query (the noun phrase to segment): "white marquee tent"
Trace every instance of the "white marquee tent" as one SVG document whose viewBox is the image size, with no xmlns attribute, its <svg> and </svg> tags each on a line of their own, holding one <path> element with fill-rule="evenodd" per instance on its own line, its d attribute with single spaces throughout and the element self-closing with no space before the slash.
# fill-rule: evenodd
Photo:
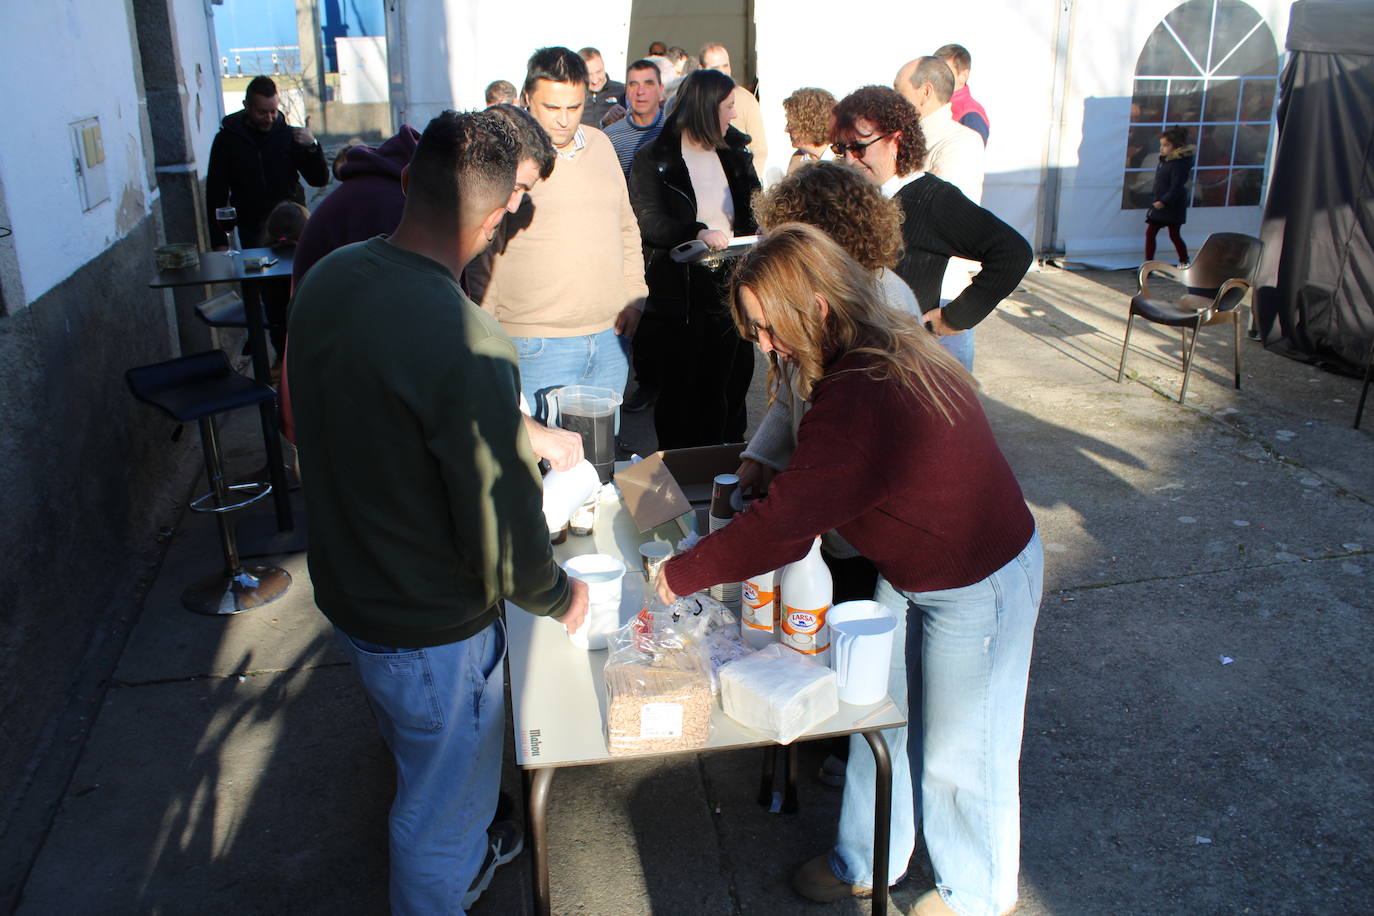
<svg viewBox="0 0 1374 916">
<path fill-rule="evenodd" d="M 992 127 L 983 204 L 1020 230 L 1042 254 L 1077 263 L 1114 267 L 1140 263 L 1144 208 L 1130 190 L 1148 194 L 1156 135 L 1163 123 L 1184 123 L 1201 149 L 1185 237 L 1195 246 L 1211 231 L 1258 233 L 1273 133 L 1269 126 L 1290 4 L 1281 0 L 1146 0 L 1129 5 L 1090 0 L 1043 0 L 1035 4 L 982 0 L 953 4 L 874 3 L 845 12 L 833 6 L 809 8 L 781 0 L 753 0 L 756 71 L 771 150 L 765 183 L 778 177 L 789 153 L 780 101 L 796 88 L 820 85 L 840 97 L 863 84 L 889 84 L 902 62 L 951 41 L 966 45 L 974 59 L 971 89 L 988 111 Z M 519 82 L 529 53 L 539 45 L 598 46 L 612 75 L 623 72 L 631 26 L 632 0 L 582 4 L 527 0 L 515 12 L 508 2 L 445 1 L 396 3 L 388 21 L 393 72 L 393 104 L 401 120 L 420 126 L 443 107 L 479 107 L 482 88 L 495 77 Z M 643 0 L 632 7 L 638 17 L 652 9 L 670 43 L 687 43 L 672 32 L 673 13 L 682 10 L 684 34 L 700 34 L 702 10 L 723 4 L 722 24 L 744 4 Z M 737 61 L 746 49 L 730 48 Z"/>
</svg>

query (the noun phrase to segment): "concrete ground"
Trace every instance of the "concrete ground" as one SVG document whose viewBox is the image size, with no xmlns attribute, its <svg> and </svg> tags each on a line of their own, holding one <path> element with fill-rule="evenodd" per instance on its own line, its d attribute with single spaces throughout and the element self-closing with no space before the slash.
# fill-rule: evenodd
<svg viewBox="0 0 1374 916">
<path fill-rule="evenodd" d="M 1374 407 L 1362 432 L 1350 429 L 1359 383 L 1271 355 L 1244 339 L 1244 390 L 1231 389 L 1229 328 L 1205 330 L 1187 404 L 1178 405 L 1178 337 L 1138 325 L 1125 383 L 1115 381 L 1130 274 L 1046 271 L 1029 275 L 1019 291 L 978 329 L 978 372 L 987 411 L 1036 515 L 1047 551 L 1047 580 L 1030 687 L 1023 755 L 1021 914 L 1367 913 L 1374 909 L 1374 749 L 1369 652 L 1374 576 Z M 94 719 L 71 734 L 82 746 L 71 778 L 52 780 L 51 817 L 34 837 L 16 911 L 23 914 L 189 913 L 385 913 L 385 816 L 394 777 L 362 696 L 313 603 L 303 555 L 280 560 L 296 580 L 286 598 L 228 620 L 197 617 L 178 608 L 181 587 L 217 563 L 213 523 L 199 516 L 182 520 Z M 754 804 L 761 752 L 679 757 L 564 770 L 555 780 L 550 815 L 553 912 L 614 915 L 868 913 L 868 903 L 808 904 L 787 889 L 788 871 L 829 844 L 840 796 L 813 779 L 824 748 L 802 746 L 801 812 L 774 816 Z M 526 856 L 501 871 L 474 914 L 515 914 L 530 910 Z M 921 850 L 894 898 L 903 910 L 931 883 Z M 257 460 L 252 421 L 234 424 L 234 458 L 246 469 Z M 653 447 L 646 416 L 629 417 L 624 434 L 640 450 Z"/>
</svg>

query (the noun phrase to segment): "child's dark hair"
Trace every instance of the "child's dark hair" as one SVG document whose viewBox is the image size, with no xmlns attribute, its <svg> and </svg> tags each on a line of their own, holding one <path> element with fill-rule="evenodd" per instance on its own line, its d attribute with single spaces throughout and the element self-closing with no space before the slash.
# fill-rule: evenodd
<svg viewBox="0 0 1374 916">
<path fill-rule="evenodd" d="M 264 234 L 270 246 L 274 248 L 294 248 L 299 241 L 310 212 L 302 205 L 294 201 L 287 200 L 279 202 L 268 216 L 264 228 Z"/>
<path fill-rule="evenodd" d="M 1160 138 L 1167 140 L 1176 148 L 1180 148 L 1186 145 L 1188 141 L 1186 128 L 1178 125 L 1174 125 L 1167 128 L 1160 134 Z"/>
</svg>

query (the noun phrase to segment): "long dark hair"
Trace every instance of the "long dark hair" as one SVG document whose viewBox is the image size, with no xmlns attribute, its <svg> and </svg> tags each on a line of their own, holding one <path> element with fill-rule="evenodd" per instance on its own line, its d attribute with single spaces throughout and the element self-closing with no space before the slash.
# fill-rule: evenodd
<svg viewBox="0 0 1374 916">
<path fill-rule="evenodd" d="M 734 90 L 735 82 L 727 75 L 717 70 L 699 69 L 684 77 L 677 90 L 674 103 L 662 132 L 677 139 L 684 135 L 692 140 L 709 148 L 717 148 L 724 145 L 724 132 L 720 127 L 719 106 Z"/>
</svg>

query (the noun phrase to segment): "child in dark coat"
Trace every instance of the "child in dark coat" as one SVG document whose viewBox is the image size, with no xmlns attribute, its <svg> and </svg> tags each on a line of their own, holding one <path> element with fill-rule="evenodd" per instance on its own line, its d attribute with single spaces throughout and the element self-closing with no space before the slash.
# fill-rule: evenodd
<svg viewBox="0 0 1374 916">
<path fill-rule="evenodd" d="M 1195 147 L 1188 144 L 1185 129 L 1176 125 L 1167 129 L 1160 135 L 1160 156 L 1153 188 L 1154 200 L 1146 216 L 1145 261 L 1154 260 L 1157 235 L 1161 227 L 1167 227 L 1170 239 L 1175 247 L 1181 267 L 1187 267 L 1190 261 L 1187 248 L 1178 229 L 1186 220 L 1188 185 L 1195 159 Z"/>
</svg>

